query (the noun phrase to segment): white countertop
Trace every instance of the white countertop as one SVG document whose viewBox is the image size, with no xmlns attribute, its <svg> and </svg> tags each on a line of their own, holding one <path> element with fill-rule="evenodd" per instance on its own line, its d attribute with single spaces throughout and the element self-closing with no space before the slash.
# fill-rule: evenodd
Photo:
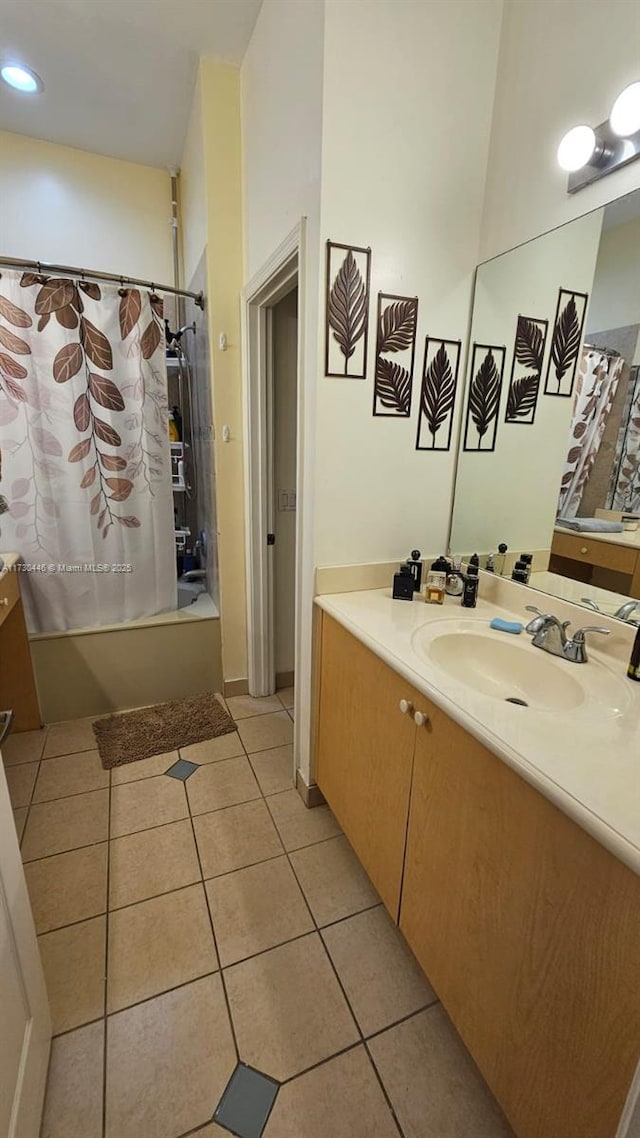
<svg viewBox="0 0 640 1138">
<path fill-rule="evenodd" d="M 640 522 L 639 527 L 636 531 L 608 532 L 582 532 L 556 525 L 554 528 L 555 533 L 571 536 L 581 540 L 587 543 L 591 541 L 603 542 L 622 546 L 640 551 Z"/>
<path fill-rule="evenodd" d="M 607 667 L 615 682 L 620 677 L 626 707 L 619 717 L 596 715 L 588 704 L 578 711 L 565 714 L 519 707 L 482 694 L 451 676 L 412 649 L 411 638 L 416 629 L 430 621 L 451 621 L 472 617 L 486 621 L 486 633 L 501 640 L 516 640 L 513 636 L 488 629 L 489 622 L 495 615 L 522 621 L 524 605 L 540 601 L 536 591 L 501 581 L 491 582 L 481 573 L 480 592 L 500 593 L 500 605 L 480 598 L 475 610 L 462 609 L 458 599 L 447 597 L 443 606 L 392 600 L 390 589 L 317 596 L 316 603 L 404 678 L 523 777 L 636 873 L 640 873 L 640 685 L 626 679 L 626 664 L 633 631 L 618 621 L 609 622 L 614 634 L 608 637 L 607 654 L 589 648 L 591 659 Z M 584 611 L 565 604 L 565 611 L 554 609 L 560 617 L 573 616 L 576 623 L 591 623 Z M 590 664 L 579 665 L 547 655 L 549 662 L 573 675 Z M 607 616 L 597 622 L 608 624 Z M 517 640 L 524 641 L 524 631 Z"/>
<path fill-rule="evenodd" d="M 628 595 L 619 594 L 587 583 L 578 581 L 549 571 L 536 571 L 531 574 L 530 581 L 531 587 L 559 598 L 578 604 L 582 604 L 582 598 L 588 598 L 598 605 L 599 610 L 603 613 L 613 616 L 620 607 L 633 599 Z M 640 614 L 637 610 L 630 615 L 634 620 L 640 618 Z"/>
</svg>

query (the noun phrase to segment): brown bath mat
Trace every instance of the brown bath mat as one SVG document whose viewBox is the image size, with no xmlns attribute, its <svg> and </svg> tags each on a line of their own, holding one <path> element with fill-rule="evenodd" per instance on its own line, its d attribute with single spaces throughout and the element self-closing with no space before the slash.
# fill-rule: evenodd
<svg viewBox="0 0 640 1138">
<path fill-rule="evenodd" d="M 199 695 L 100 719 L 92 724 L 103 768 L 108 769 L 164 753 L 234 731 L 237 726 L 212 692 Z"/>
</svg>

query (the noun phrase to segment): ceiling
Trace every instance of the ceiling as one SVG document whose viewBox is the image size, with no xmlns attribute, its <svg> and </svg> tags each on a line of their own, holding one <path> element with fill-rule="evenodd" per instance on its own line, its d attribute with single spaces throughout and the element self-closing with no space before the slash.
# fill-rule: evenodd
<svg viewBox="0 0 640 1138">
<path fill-rule="evenodd" d="M 101 154 L 161 167 L 179 166 L 193 92 L 199 55 L 210 55 L 239 65 L 249 42 L 262 0 L 0 0 L 0 60 L 11 58 L 33 67 L 46 85 L 42 95 L 30 97 L 14 92 L 0 82 L 0 128 Z"/>
</svg>

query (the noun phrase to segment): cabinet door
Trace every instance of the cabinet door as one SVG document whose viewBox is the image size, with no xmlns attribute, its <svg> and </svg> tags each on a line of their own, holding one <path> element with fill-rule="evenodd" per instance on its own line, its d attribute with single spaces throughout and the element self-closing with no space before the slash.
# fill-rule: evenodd
<svg viewBox="0 0 640 1138">
<path fill-rule="evenodd" d="M 640 880 L 500 760 L 438 710 L 432 710 L 432 732 L 417 731 L 413 783 L 400 926 L 440 998 L 520 1138 L 613 1138 L 640 1053 Z"/>
<path fill-rule="evenodd" d="M 51 1030 L 47 996 L 3 765 L 0 756 L 0 1134 L 5 1138 L 38 1138 L 48 1064 Z"/>
<path fill-rule="evenodd" d="M 405 845 L 416 727 L 410 715 L 401 713 L 399 703 L 402 698 L 413 702 L 419 698 L 412 688 L 335 621 L 323 614 L 322 629 L 321 675 L 317 752 L 317 782 L 390 914 L 397 922 Z"/>
</svg>

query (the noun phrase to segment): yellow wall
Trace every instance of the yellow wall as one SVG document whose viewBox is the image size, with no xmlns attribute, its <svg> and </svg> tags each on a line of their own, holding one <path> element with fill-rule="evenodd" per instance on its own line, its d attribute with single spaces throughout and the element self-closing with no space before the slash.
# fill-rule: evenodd
<svg viewBox="0 0 640 1138">
<path fill-rule="evenodd" d="M 207 245 L 207 311 L 209 326 L 215 442 L 215 462 L 223 674 L 226 682 L 247 680 L 243 437 L 240 308 L 243 256 L 240 99 L 240 71 L 234 66 L 202 59 L 181 170 L 181 215 L 183 256 L 186 281 Z M 220 333 L 226 333 L 228 350 L 219 350 Z M 224 442 L 222 436 L 223 426 L 230 427 L 230 441 Z"/>
<path fill-rule="evenodd" d="M 0 255 L 53 262 L 140 277 L 171 285 L 173 279 L 170 222 L 170 178 L 167 171 L 103 156 L 7 132 L 0 132 Z"/>
</svg>

